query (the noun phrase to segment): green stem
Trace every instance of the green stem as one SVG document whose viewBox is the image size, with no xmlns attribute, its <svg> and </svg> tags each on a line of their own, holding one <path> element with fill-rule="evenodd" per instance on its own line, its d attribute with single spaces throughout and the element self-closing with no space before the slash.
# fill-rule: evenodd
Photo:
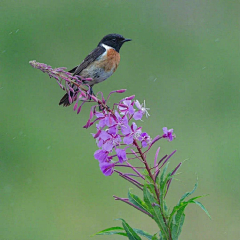
<svg viewBox="0 0 240 240">
<path fill-rule="evenodd" d="M 159 196 L 160 196 L 159 189 L 158 190 L 155 180 L 154 182 L 154 177 L 148 164 L 146 160 L 145 156 L 137 142 L 135 138 L 133 143 L 134 143 L 135 147 L 136 146 L 139 153 L 147 170 L 150 177 L 154 183 L 154 187 L 157 198 L 157 203 L 158 201 L 159 206 L 161 206 L 161 204 Z M 159 207 L 162 217 L 166 226 L 168 230 L 169 240 L 172 240 L 171 232 L 170 227 L 169 227 L 166 219 L 164 215 L 163 208 L 161 207 Z"/>
</svg>

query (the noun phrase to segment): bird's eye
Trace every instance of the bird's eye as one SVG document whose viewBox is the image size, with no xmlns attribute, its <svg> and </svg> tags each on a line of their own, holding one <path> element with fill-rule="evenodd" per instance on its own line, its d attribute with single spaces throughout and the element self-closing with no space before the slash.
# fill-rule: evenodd
<svg viewBox="0 0 240 240">
<path fill-rule="evenodd" d="M 113 42 L 117 42 L 116 41 L 115 37 L 114 39 L 112 39 Z"/>
</svg>

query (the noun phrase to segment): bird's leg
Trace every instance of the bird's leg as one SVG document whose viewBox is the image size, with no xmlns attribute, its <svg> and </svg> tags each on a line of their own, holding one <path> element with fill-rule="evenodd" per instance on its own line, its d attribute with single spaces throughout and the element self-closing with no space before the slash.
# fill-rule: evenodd
<svg viewBox="0 0 240 240">
<path fill-rule="evenodd" d="M 93 92 L 93 90 L 91 86 L 90 87 L 90 95 L 94 95 L 95 96 L 95 94 Z"/>
<path fill-rule="evenodd" d="M 89 95 L 91 95 L 95 96 L 95 95 L 91 86 L 89 86 L 90 90 L 89 88 Z M 91 100 L 91 97 L 88 99 Z"/>
</svg>

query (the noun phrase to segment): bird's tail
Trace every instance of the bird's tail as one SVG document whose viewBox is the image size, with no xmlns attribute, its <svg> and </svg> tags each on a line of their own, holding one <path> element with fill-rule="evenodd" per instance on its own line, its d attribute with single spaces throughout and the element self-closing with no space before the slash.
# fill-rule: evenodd
<svg viewBox="0 0 240 240">
<path fill-rule="evenodd" d="M 59 103 L 59 105 L 62 105 L 66 107 L 71 105 L 70 101 L 69 103 L 69 97 L 67 92 L 61 99 Z M 69 71 L 68 72 L 70 73 L 74 73 L 78 66 L 75 67 Z M 70 92 L 70 96 L 72 99 L 72 101 L 74 101 L 77 99 L 74 100 L 73 95 L 75 94 L 72 92 Z M 74 83 L 72 86 L 73 90 L 74 88 Z"/>
<path fill-rule="evenodd" d="M 71 103 L 69 101 L 69 96 L 67 92 L 61 99 L 59 103 L 59 105 L 62 105 L 66 107 L 71 105 Z M 73 94 L 74 93 L 70 92 L 70 95 L 73 100 Z"/>
<path fill-rule="evenodd" d="M 59 103 L 59 105 L 64 105 L 62 106 L 66 107 L 70 106 L 75 100 L 76 102 L 77 96 L 77 94 L 70 91 L 69 93 L 72 100 L 72 101 L 70 104 L 69 97 L 69 96 L 67 92 L 61 99 Z M 89 94 L 92 95 L 96 96 L 95 95 L 95 93 L 94 95 L 93 90 L 91 86 L 90 87 Z M 74 85 L 72 85 L 73 90 L 74 89 Z M 91 97 L 88 99 L 91 100 Z"/>
</svg>

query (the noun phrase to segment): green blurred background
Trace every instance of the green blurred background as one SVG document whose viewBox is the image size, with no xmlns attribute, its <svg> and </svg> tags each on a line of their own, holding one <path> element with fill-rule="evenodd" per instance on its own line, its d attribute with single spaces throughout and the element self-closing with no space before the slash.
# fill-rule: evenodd
<svg viewBox="0 0 240 240">
<path fill-rule="evenodd" d="M 24 1 L 0 0 L 0 53 L 1 135 L 0 184 L 0 240 L 43 240 L 90 239 L 90 235 L 107 227 L 121 225 L 113 219 L 122 217 L 133 227 L 143 229 L 153 234 L 157 228 L 151 220 L 123 203 L 113 200 L 112 195 L 126 197 L 130 185 L 116 175 L 107 178 L 101 174 L 97 162 L 93 157 L 93 153 L 97 148 L 90 134 L 95 128 L 86 130 L 82 128 L 88 119 L 90 106 L 85 105 L 79 116 L 71 108 L 62 108 L 57 104 L 64 93 L 54 81 L 38 70 L 34 69 L 28 64 L 29 60 L 36 60 L 57 67 L 65 66 L 69 69 L 80 63 L 83 59 L 97 44 L 102 37 L 109 33 L 119 33 L 134 40 L 125 44 L 121 50 L 121 63 L 115 74 L 102 84 L 95 86 L 95 92 L 102 91 L 106 95 L 112 90 L 127 88 L 127 92 L 122 95 L 114 95 L 111 102 L 134 93 L 141 103 L 145 99 L 150 111 L 151 117 L 143 122 L 144 129 L 153 137 L 157 134 L 161 134 L 163 125 L 174 129 L 178 139 L 171 143 L 165 141 L 159 142 L 162 156 L 177 148 L 177 152 L 171 160 L 170 168 L 174 168 L 180 161 L 186 160 L 180 171 L 179 180 L 173 182 L 167 199 L 172 207 L 184 192 L 192 189 L 198 176 L 200 185 L 195 195 L 211 194 L 201 200 L 212 216 L 211 221 L 198 206 L 191 205 L 186 211 L 186 219 L 180 240 L 220 239 L 239 239 L 240 209 L 239 169 L 240 101 L 239 87 L 240 41 L 240 6 L 239 1 L 208 0 L 152 1 L 77 1 L 71 0 L 49 1 Z M 91 239 L 123 239 L 123 237 L 112 237 L 96 236 Z M 152 151 L 149 159 L 155 155 Z"/>
</svg>

